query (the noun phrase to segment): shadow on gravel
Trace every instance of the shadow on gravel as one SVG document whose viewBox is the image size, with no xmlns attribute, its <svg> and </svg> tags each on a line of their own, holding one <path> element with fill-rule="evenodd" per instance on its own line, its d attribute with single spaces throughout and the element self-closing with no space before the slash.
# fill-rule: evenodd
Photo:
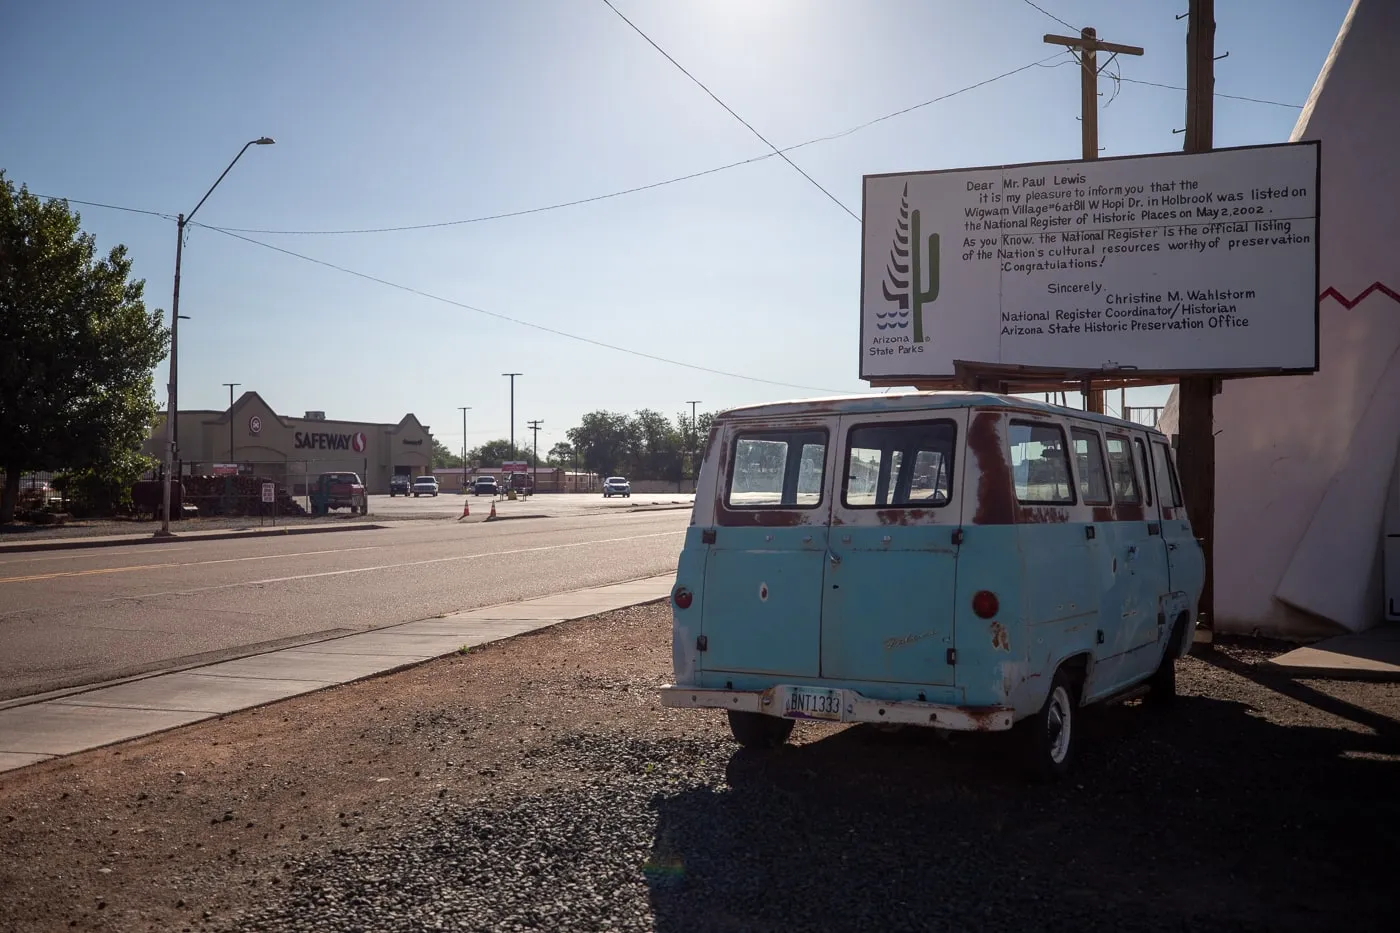
<svg viewBox="0 0 1400 933">
<path fill-rule="evenodd" d="M 1392 733 L 1373 734 L 1307 725 L 1279 727 L 1240 702 L 1185 696 L 1165 713 L 1131 704 L 1085 717 L 1078 772 L 1069 782 L 1047 787 L 1020 783 L 1008 737 L 973 737 L 946 744 L 924 733 L 889 735 L 858 726 L 819 741 L 763 754 L 738 752 L 727 765 L 727 789 L 699 788 L 655 797 L 658 821 L 648 877 L 656 930 L 666 933 L 782 930 L 1348 930 L 1388 928 L 1393 919 L 1393 876 L 1400 854 L 1394 829 L 1400 816 L 1400 749 Z"/>
</svg>

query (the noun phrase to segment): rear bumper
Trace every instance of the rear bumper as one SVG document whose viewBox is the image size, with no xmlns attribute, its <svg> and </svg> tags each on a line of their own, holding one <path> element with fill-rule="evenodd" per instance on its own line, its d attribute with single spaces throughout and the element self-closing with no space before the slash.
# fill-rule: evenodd
<svg viewBox="0 0 1400 933">
<path fill-rule="evenodd" d="M 785 718 L 852 723 L 893 723 L 931 727 L 955 731 L 986 732 L 1009 730 L 1013 724 L 1013 710 L 1008 707 L 967 707 L 911 701 L 890 702 L 866 697 L 854 690 L 842 689 L 838 691 L 842 696 L 839 716 L 819 717 L 798 712 L 784 714 L 793 686 L 778 685 L 759 691 L 714 690 L 668 685 L 660 689 L 662 705 L 671 708 L 716 708 L 757 713 Z"/>
</svg>

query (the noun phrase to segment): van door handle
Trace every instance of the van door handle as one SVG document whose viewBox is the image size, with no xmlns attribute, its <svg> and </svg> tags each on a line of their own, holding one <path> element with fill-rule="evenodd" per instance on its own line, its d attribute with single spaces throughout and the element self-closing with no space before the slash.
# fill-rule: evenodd
<svg viewBox="0 0 1400 933">
<path fill-rule="evenodd" d="M 841 558 L 832 551 L 828 550 L 828 557 L 833 567 L 841 564 Z"/>
<path fill-rule="evenodd" d="M 1147 530 L 1149 535 L 1160 535 L 1161 531 L 1159 523 L 1148 523 Z"/>
<path fill-rule="evenodd" d="M 1177 549 L 1177 543 L 1168 543 L 1168 550 L 1173 551 Z"/>
</svg>

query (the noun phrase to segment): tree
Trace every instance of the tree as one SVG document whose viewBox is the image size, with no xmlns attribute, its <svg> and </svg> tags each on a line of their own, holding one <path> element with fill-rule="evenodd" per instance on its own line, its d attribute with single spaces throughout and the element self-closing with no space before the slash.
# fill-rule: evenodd
<svg viewBox="0 0 1400 933">
<path fill-rule="evenodd" d="M 488 442 L 469 452 L 468 459 L 479 463 L 482 468 L 498 468 L 502 463 L 513 459 L 530 461 L 530 452 L 517 451 L 517 456 L 512 459 L 511 450 L 511 443 L 509 439 L 496 439 Z"/>
<path fill-rule="evenodd" d="M 596 411 L 584 415 L 579 426 L 568 430 L 567 435 L 586 469 L 599 475 L 610 475 L 627 463 L 633 450 L 630 420 L 626 415 L 603 411 Z"/>
<path fill-rule="evenodd" d="M 634 445 L 634 475 L 643 478 L 679 481 L 683 463 L 683 450 L 682 435 L 671 421 L 658 412 L 645 409 L 637 412 L 632 420 Z"/>
<path fill-rule="evenodd" d="M 436 467 L 453 468 L 460 468 L 462 464 L 461 456 L 453 453 L 437 439 L 432 438 L 432 465 Z"/>
<path fill-rule="evenodd" d="M 574 447 L 565 440 L 554 444 L 550 449 L 547 455 L 546 462 L 559 467 L 570 468 L 574 465 L 576 454 Z"/>
<path fill-rule="evenodd" d="M 105 258 L 98 258 L 95 238 L 81 231 L 79 217 L 62 201 L 43 202 L 24 187 L 17 189 L 0 170 L 0 458 L 5 477 L 0 503 L 0 522 L 12 521 L 22 474 L 28 470 L 116 471 L 140 449 L 158 412 L 153 395 L 153 369 L 165 355 L 170 341 L 161 310 L 147 310 L 143 300 L 144 280 L 130 280 L 131 262 L 123 245 L 115 246 Z"/>
</svg>

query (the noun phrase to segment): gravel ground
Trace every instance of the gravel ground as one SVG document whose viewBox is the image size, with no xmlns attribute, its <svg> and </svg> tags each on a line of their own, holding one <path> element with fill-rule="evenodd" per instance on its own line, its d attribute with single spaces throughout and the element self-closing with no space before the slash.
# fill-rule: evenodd
<svg viewBox="0 0 1400 933">
<path fill-rule="evenodd" d="M 0 931 L 63 929 L 256 931 L 537 930 L 685 931 L 820 930 L 1362 930 L 1391 928 L 1400 774 L 1400 685 L 1280 680 L 1256 668 L 1278 645 L 1225 644 L 1213 663 L 1182 661 L 1177 708 L 1162 712 L 1131 703 L 1087 717 L 1078 773 L 1060 786 L 1030 786 L 1009 775 L 1013 751 L 1002 737 L 967 737 L 947 744 L 923 732 L 888 735 L 865 727 L 799 726 L 792 745 L 768 756 L 737 752 L 720 715 L 660 709 L 653 690 L 670 674 L 666 607 L 653 605 L 600 616 L 377 679 L 0 777 Z"/>
</svg>

